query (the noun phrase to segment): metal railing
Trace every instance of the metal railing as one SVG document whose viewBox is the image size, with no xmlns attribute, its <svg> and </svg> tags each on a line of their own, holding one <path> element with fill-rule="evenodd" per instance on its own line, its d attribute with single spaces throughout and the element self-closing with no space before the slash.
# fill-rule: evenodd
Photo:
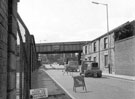
<svg viewBox="0 0 135 99">
<path fill-rule="evenodd" d="M 19 15 L 18 13 L 17 18 L 17 23 L 18 21 L 17 25 L 18 39 L 17 38 L 18 46 L 17 44 L 18 48 L 18 65 L 17 65 L 19 68 L 19 99 L 30 99 L 30 95 L 29 92 L 31 88 L 31 74 L 34 70 L 38 68 L 37 60 L 37 56 L 35 43 L 34 36 L 30 34 L 30 33 L 26 26 Z"/>
</svg>

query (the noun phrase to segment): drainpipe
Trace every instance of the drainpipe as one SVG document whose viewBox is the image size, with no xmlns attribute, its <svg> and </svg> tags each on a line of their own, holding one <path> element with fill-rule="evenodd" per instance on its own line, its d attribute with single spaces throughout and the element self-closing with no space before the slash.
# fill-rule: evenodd
<svg viewBox="0 0 135 99">
<path fill-rule="evenodd" d="M 100 66 L 100 37 L 99 39 L 99 68 Z"/>
</svg>

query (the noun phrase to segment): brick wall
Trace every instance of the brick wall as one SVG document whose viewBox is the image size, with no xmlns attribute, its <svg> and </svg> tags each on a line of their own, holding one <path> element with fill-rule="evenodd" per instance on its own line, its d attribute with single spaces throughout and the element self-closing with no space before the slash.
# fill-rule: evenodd
<svg viewBox="0 0 135 99">
<path fill-rule="evenodd" d="M 134 51 L 135 47 L 135 37 L 131 37 L 117 42 L 115 44 L 115 64 L 116 74 L 120 74 L 124 75 L 135 76 L 135 49 Z"/>
</svg>

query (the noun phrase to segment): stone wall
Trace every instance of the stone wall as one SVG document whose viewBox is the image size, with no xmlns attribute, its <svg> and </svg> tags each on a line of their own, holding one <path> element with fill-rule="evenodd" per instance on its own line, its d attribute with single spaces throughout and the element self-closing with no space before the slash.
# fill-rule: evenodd
<svg viewBox="0 0 135 99">
<path fill-rule="evenodd" d="M 7 45 L 8 29 L 8 0 L 0 0 L 0 99 L 6 99 L 7 93 Z"/>
<path fill-rule="evenodd" d="M 17 29 L 17 19 L 16 21 L 17 13 L 17 1 L 19 0 L 8 0 L 8 59 L 7 63 L 8 61 L 7 70 L 8 70 L 7 77 L 7 99 L 15 99 L 16 97 L 16 46 L 17 40 L 16 42 L 17 37 L 16 39 Z"/>
<path fill-rule="evenodd" d="M 16 82 L 15 82 L 16 80 L 16 35 L 17 31 L 16 22 L 17 4 L 18 0 L 0 0 L 0 99 L 15 99 L 16 93 L 16 86 L 15 88 Z"/>
</svg>

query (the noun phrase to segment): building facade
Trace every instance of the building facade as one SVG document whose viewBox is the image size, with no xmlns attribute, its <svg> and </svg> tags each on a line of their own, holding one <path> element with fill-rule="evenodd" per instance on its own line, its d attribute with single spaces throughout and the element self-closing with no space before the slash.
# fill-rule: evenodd
<svg viewBox="0 0 135 99">
<path fill-rule="evenodd" d="M 81 60 L 88 60 L 98 62 L 99 64 L 100 69 L 104 72 L 109 73 L 115 74 L 126 75 L 135 76 L 135 50 L 134 52 L 135 46 L 135 36 L 134 38 L 135 32 L 135 21 L 131 21 L 133 22 L 127 22 L 118 27 L 99 37 L 87 43 L 83 46 L 83 59 Z"/>
</svg>

